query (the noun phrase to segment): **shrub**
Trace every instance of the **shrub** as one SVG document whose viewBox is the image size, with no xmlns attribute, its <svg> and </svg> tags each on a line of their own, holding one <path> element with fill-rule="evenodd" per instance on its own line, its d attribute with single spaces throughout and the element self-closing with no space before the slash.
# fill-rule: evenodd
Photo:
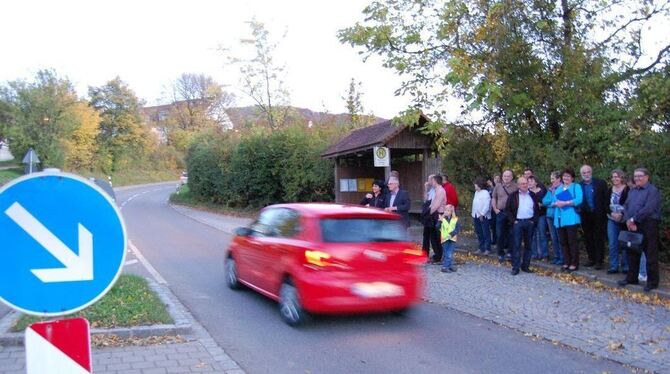
<svg viewBox="0 0 670 374">
<path fill-rule="evenodd" d="M 331 201 L 333 184 L 332 161 L 320 159 L 320 154 L 328 145 L 328 140 L 317 130 L 307 129 L 296 126 L 270 132 L 265 129 L 255 129 L 239 137 L 231 132 L 220 134 L 208 132 L 195 137 L 189 149 L 186 159 L 189 175 L 189 186 L 194 196 L 200 200 L 214 202 L 233 207 L 260 207 L 275 203 L 292 202 Z"/>
</svg>

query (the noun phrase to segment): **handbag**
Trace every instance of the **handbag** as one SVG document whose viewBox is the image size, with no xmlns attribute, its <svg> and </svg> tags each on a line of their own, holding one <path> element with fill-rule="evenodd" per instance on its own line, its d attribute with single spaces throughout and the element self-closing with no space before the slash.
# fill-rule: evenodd
<svg viewBox="0 0 670 374">
<path fill-rule="evenodd" d="M 636 232 L 628 231 L 620 231 L 618 237 L 618 241 L 620 245 L 626 248 L 631 250 L 636 253 L 642 253 L 642 245 L 644 237 L 642 234 Z"/>
</svg>

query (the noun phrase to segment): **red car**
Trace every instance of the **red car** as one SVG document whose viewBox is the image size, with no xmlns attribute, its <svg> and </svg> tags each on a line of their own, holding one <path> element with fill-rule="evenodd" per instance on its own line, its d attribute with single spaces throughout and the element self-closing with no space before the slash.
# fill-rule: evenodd
<svg viewBox="0 0 670 374">
<path fill-rule="evenodd" d="M 330 314 L 390 311 L 404 311 L 420 301 L 423 281 L 420 265 L 426 261 L 421 251 L 408 239 L 406 230 L 398 215 L 371 208 L 336 204 L 307 203 L 273 205 L 262 210 L 257 220 L 248 228 L 238 228 L 228 251 L 225 266 L 227 285 L 234 290 L 244 285 L 279 302 L 280 315 L 288 325 L 297 325 L 304 321 L 308 313 Z"/>
</svg>

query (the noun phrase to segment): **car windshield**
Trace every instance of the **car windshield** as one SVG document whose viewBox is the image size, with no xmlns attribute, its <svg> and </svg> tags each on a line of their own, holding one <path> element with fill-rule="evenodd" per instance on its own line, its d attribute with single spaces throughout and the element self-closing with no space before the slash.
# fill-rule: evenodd
<svg viewBox="0 0 670 374">
<path fill-rule="evenodd" d="M 407 233 L 405 227 L 400 220 L 361 218 L 339 218 L 335 219 L 321 219 L 321 223 L 322 238 L 324 242 L 335 243 L 356 243 L 408 241 Z"/>
</svg>

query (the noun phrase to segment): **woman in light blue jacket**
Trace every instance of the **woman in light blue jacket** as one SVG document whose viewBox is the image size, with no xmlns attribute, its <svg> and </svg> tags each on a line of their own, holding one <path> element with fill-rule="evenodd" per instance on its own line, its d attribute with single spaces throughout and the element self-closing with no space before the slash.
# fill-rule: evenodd
<svg viewBox="0 0 670 374">
<path fill-rule="evenodd" d="M 563 271 L 572 272 L 578 269 L 579 265 L 579 250 L 577 232 L 581 222 L 579 213 L 576 208 L 582 203 L 583 197 L 581 185 L 574 183 L 575 175 L 573 168 L 566 168 L 562 173 L 562 184 L 556 188 L 552 197 L 551 206 L 556 208 L 554 211 L 554 224 L 558 229 L 560 244 L 563 254 Z"/>
</svg>

